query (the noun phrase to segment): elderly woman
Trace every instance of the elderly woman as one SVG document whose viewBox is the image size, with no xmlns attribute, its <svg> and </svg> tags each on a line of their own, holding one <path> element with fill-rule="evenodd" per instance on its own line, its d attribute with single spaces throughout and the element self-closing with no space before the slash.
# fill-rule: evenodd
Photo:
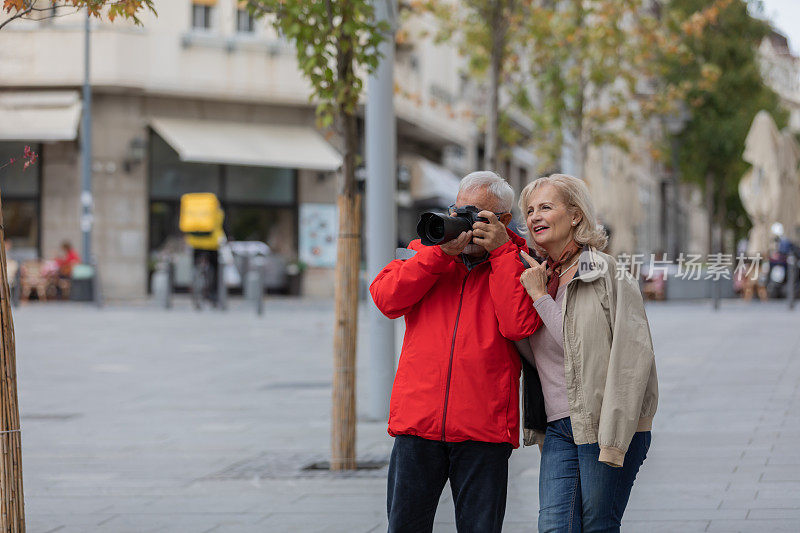
<svg viewBox="0 0 800 533">
<path fill-rule="evenodd" d="M 575 177 L 557 174 L 532 181 L 521 193 L 520 204 L 535 252 L 544 259 L 540 262 L 521 252 L 529 266 L 520 278 L 545 326 L 518 344 L 529 363 L 525 367 L 525 444 L 538 443 L 541 447 L 539 532 L 618 531 L 637 472 L 645 459 L 651 440 L 650 430 L 657 403 L 657 379 L 649 327 L 637 281 L 610 256 L 601 252 L 608 239 L 599 226 L 586 184 Z"/>
</svg>

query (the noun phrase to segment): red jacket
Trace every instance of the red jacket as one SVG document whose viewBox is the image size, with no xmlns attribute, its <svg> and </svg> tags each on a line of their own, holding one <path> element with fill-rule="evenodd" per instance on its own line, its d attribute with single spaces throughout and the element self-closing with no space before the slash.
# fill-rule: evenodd
<svg viewBox="0 0 800 533">
<path fill-rule="evenodd" d="M 415 240 L 409 246 L 416 254 L 408 260 L 394 260 L 381 271 L 369 287 L 377 308 L 390 318 L 406 317 L 406 333 L 391 396 L 388 430 L 392 436 L 404 434 L 451 442 L 472 440 L 486 442 L 509 442 L 516 448 L 519 443 L 519 381 L 521 362 L 512 341 L 523 339 L 533 333 L 542 323 L 519 279 L 523 266 L 517 255 L 521 249 L 527 250 L 524 239 L 509 231 L 512 240 L 493 251 L 488 260 L 469 271 L 460 259 L 446 254 L 437 246 L 428 247 Z"/>
</svg>

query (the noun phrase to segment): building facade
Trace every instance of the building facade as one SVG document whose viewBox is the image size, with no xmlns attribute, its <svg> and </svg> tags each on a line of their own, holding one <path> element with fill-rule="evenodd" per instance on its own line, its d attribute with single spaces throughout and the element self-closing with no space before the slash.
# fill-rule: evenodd
<svg viewBox="0 0 800 533">
<path fill-rule="evenodd" d="M 298 70 L 293 48 L 264 21 L 252 19 L 236 0 L 178 0 L 158 5 L 158 17 L 145 16 L 141 28 L 119 20 L 113 24 L 93 20 L 91 34 L 93 251 L 100 271 L 104 294 L 111 299 L 141 298 L 147 294 L 149 274 L 159 253 L 183 253 L 178 224 L 179 197 L 186 192 L 215 192 L 225 210 L 225 228 L 228 239 L 265 241 L 284 263 L 305 263 L 304 293 L 329 296 L 333 291 L 331 238 L 323 239 L 308 224 L 330 225 L 335 218 L 335 200 L 341 147 L 338 137 L 318 130 L 307 84 Z M 18 168 L 0 175 L 7 235 L 22 258 L 52 258 L 65 240 L 77 245 L 81 239 L 81 206 L 80 123 L 84 41 L 84 16 L 66 13 L 46 21 L 17 21 L 3 30 L 4 46 L 0 53 L 0 156 L 11 157 L 30 144 L 40 155 L 40 165 L 24 173 Z M 454 49 L 424 41 L 399 44 L 395 71 L 398 159 L 418 158 L 434 166 L 414 186 L 401 166 L 399 187 L 411 224 L 430 187 L 442 191 L 437 206 L 454 197 L 452 178 L 474 168 L 478 137 L 469 103 L 462 99 L 458 57 Z"/>
</svg>

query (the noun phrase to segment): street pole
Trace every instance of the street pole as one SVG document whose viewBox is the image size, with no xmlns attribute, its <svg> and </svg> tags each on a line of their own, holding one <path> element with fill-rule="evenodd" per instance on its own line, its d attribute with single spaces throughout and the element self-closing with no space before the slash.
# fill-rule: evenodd
<svg viewBox="0 0 800 533">
<path fill-rule="evenodd" d="M 90 74 L 90 15 L 88 9 L 85 21 L 84 77 L 83 89 L 82 126 L 82 190 L 81 194 L 82 214 L 80 221 L 82 236 L 82 259 L 85 264 L 92 264 L 91 247 L 91 234 L 93 222 L 92 207 L 93 200 L 92 195 L 92 120 Z"/>
<path fill-rule="evenodd" d="M 669 249 L 673 261 L 677 262 L 680 251 L 680 206 L 679 183 L 679 153 L 678 155 L 679 145 L 677 135 L 671 135 L 672 153 L 672 170 L 670 178 L 671 179 L 672 199 L 671 220 L 670 229 L 668 230 L 670 238 Z"/>
<path fill-rule="evenodd" d="M 375 15 L 377 20 L 387 20 L 392 27 L 380 47 L 382 58 L 376 71 L 368 79 L 365 123 L 367 180 L 366 187 L 366 222 L 365 226 L 367 273 L 370 282 L 394 258 L 397 236 L 397 209 L 395 200 L 396 178 L 396 126 L 393 102 L 394 84 L 393 77 L 396 17 L 397 7 L 396 0 L 375 0 Z M 370 419 L 379 420 L 388 418 L 389 400 L 394 374 L 395 348 L 394 323 L 381 314 L 370 297 L 368 321 L 368 355 L 370 363 L 369 398 L 367 413 Z"/>
<path fill-rule="evenodd" d="M 794 309 L 795 305 L 796 283 L 798 282 L 797 277 L 797 259 L 794 250 L 787 255 L 787 294 L 788 306 L 790 310 Z"/>
</svg>

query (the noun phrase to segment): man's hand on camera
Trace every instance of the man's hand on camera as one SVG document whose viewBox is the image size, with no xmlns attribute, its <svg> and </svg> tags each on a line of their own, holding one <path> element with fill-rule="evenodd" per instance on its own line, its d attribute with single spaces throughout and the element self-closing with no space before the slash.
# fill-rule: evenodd
<svg viewBox="0 0 800 533">
<path fill-rule="evenodd" d="M 510 240 L 505 226 L 492 211 L 481 211 L 478 216 L 488 219 L 488 223 L 478 221 L 473 224 L 473 242 L 485 248 L 487 252 L 491 252 L 504 244 Z"/>
<path fill-rule="evenodd" d="M 472 230 L 467 232 L 463 232 L 455 239 L 439 245 L 442 251 L 451 256 L 455 256 L 461 253 L 466 246 L 471 241 L 473 234 Z"/>
</svg>

